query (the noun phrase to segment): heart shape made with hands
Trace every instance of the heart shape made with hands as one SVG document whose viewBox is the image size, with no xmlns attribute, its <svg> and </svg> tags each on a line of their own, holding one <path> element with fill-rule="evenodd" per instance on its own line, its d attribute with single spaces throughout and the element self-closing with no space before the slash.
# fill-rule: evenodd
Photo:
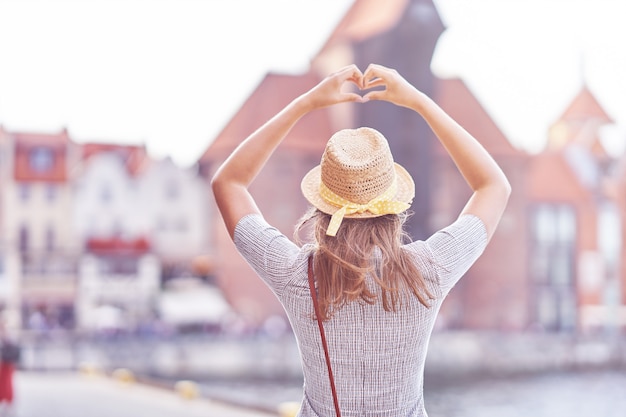
<svg viewBox="0 0 626 417">
<path fill-rule="evenodd" d="M 354 78 L 354 77 L 344 80 L 342 84 L 341 91 L 346 93 L 350 93 L 359 95 L 362 99 L 366 98 L 367 94 L 373 91 L 382 91 L 385 89 L 385 85 L 381 83 L 381 79 L 377 77 L 373 78 L 368 81 L 364 78 L 366 77 L 362 74 L 358 74 L 361 76 L 358 78 Z"/>
<path fill-rule="evenodd" d="M 318 97 L 323 105 L 330 105 L 345 102 L 357 102 L 364 103 L 370 100 L 381 100 L 393 102 L 394 93 L 390 95 L 389 89 L 395 90 L 395 84 L 399 81 L 398 76 L 396 71 L 380 65 L 370 64 L 364 73 L 354 65 L 349 65 L 330 75 L 320 83 L 319 95 Z"/>
<path fill-rule="evenodd" d="M 372 88 L 367 86 L 369 84 L 380 80 L 380 78 L 375 76 L 367 79 L 365 75 L 357 69 L 353 73 L 351 77 L 345 80 L 345 82 L 349 82 L 356 86 L 360 92 L 366 91 Z"/>
</svg>

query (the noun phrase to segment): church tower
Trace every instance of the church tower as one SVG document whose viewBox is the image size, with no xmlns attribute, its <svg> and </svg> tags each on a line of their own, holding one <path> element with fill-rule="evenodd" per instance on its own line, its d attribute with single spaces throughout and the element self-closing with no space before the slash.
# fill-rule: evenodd
<svg viewBox="0 0 626 417">
<path fill-rule="evenodd" d="M 431 60 L 438 40 L 445 28 L 435 7 L 431 0 L 409 0 L 403 14 L 398 23 L 385 32 L 365 39 L 354 45 L 355 62 L 359 68 L 366 68 L 369 63 L 376 63 L 394 68 L 412 84 L 432 98 L 434 91 L 434 77 L 430 68 Z M 432 136 L 428 126 L 419 115 L 412 111 L 383 102 L 376 102 L 360 107 L 356 117 L 357 125 L 371 127 L 381 131 L 388 139 L 396 161 L 407 169 L 416 182 L 416 194 L 412 207 L 414 213 L 409 222 L 407 230 L 413 238 L 424 238 L 431 232 L 428 222 L 431 197 L 432 147 Z"/>
</svg>

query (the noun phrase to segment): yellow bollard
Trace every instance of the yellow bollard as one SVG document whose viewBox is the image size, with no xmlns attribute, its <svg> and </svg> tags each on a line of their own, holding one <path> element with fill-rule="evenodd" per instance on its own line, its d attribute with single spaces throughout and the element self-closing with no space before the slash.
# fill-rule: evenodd
<svg viewBox="0 0 626 417">
<path fill-rule="evenodd" d="M 197 398 L 199 395 L 199 390 L 197 384 L 191 381 L 186 380 L 182 380 L 177 382 L 174 387 L 176 392 L 183 398 L 189 400 Z"/>
<path fill-rule="evenodd" d="M 101 374 L 100 369 L 96 366 L 90 363 L 81 363 L 78 368 L 79 372 L 84 375 L 90 377 L 94 376 L 99 375 Z"/>
<path fill-rule="evenodd" d="M 280 417 L 295 417 L 300 409 L 300 405 L 302 405 L 298 402 L 284 402 L 278 405 L 278 412 Z"/>
<path fill-rule="evenodd" d="M 135 382 L 135 378 L 133 373 L 129 370 L 125 368 L 120 368 L 113 371 L 112 376 L 114 379 L 120 382 L 125 384 L 129 384 Z"/>
</svg>

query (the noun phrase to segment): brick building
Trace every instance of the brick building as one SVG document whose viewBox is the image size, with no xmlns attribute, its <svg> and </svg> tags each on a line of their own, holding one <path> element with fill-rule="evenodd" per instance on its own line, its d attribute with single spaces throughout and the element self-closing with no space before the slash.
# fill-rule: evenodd
<svg viewBox="0 0 626 417">
<path fill-rule="evenodd" d="M 514 148 L 465 84 L 456 78 L 436 81 L 434 96 L 439 105 L 470 133 L 477 138 L 500 165 L 510 181 L 513 191 L 501 222 L 485 252 L 457 285 L 445 302 L 441 317 L 446 327 L 458 328 L 509 330 L 522 330 L 527 328 L 529 295 L 527 284 L 528 269 L 527 220 L 526 214 L 528 198 L 525 188 L 529 155 Z M 431 142 L 436 144 L 433 148 L 432 198 L 429 205 L 429 214 L 431 230 L 439 229 L 454 220 L 470 196 L 470 191 L 446 152 L 434 137 L 430 137 Z"/>
<path fill-rule="evenodd" d="M 252 191 L 257 197 L 257 202 L 269 221 L 289 237 L 293 232 L 293 226 L 306 209 L 307 203 L 299 193 L 300 180 L 308 170 L 318 163 L 328 137 L 334 132 L 333 113 L 336 109 L 323 109 L 305 116 L 292 130 L 252 186 Z M 318 83 L 320 79 L 315 71 L 299 76 L 268 74 L 205 152 L 200 161 L 201 173 L 209 180 L 219 165 L 241 141 L 286 105 L 297 92 L 304 92 Z M 269 290 L 256 276 L 235 250 L 216 208 L 208 210 L 212 217 L 209 226 L 213 232 L 210 245 L 213 249 L 211 256 L 215 274 L 228 300 L 245 319 L 255 324 L 271 315 L 282 315 L 283 311 Z M 289 195 L 283 190 L 294 190 Z"/>
<path fill-rule="evenodd" d="M 530 235 L 529 286 L 533 292 L 530 308 L 532 323 L 542 328 L 553 330 L 577 329 L 584 332 L 626 327 L 626 312 L 624 290 L 626 276 L 623 263 L 626 213 L 624 203 L 625 194 L 623 165 L 625 156 L 611 155 L 603 143 L 603 128 L 614 123 L 587 87 L 584 86 L 549 130 L 547 149 L 533 158 L 529 168 L 529 231 Z"/>
<path fill-rule="evenodd" d="M 624 218 L 626 162 L 617 163 L 608 158 L 598 140 L 576 145 L 590 150 L 596 165 L 608 173 L 609 167 L 615 166 L 610 177 L 614 194 L 599 222 L 596 194 L 584 184 L 578 161 L 568 160 L 569 144 L 579 131 L 587 132 L 611 122 L 593 97 L 585 89 L 550 132 L 550 148 L 538 155 L 530 155 L 514 147 L 464 82 L 458 79 L 437 79 L 430 70 L 430 62 L 438 37 L 445 29 L 431 0 L 411 0 L 388 2 L 356 0 L 311 62 L 308 73 L 297 76 L 268 74 L 199 160 L 206 181 L 237 144 L 279 110 L 294 96 L 312 86 L 328 73 L 353 62 L 364 69 L 371 61 L 395 68 L 426 93 L 481 142 L 502 167 L 512 184 L 513 193 L 501 224 L 484 254 L 452 292 L 444 304 L 439 325 L 443 328 L 512 331 L 572 331 L 584 328 L 591 322 L 604 327 L 624 304 L 624 266 L 614 254 L 617 249 L 623 258 L 624 250 L 618 239 L 604 238 L 606 255 L 598 255 L 598 242 L 592 243 L 598 222 L 615 226 L 616 218 Z M 253 185 L 252 190 L 268 220 L 289 236 L 295 222 L 307 206 L 299 191 L 299 183 L 304 173 L 318 162 L 324 145 L 329 136 L 338 129 L 366 125 L 379 129 L 388 138 L 397 161 L 409 169 L 416 181 L 416 196 L 412 208 L 414 214 L 408 231 L 416 238 L 423 238 L 453 220 L 467 200 L 470 192 L 452 162 L 419 116 L 405 109 L 399 109 L 387 103 L 369 103 L 365 105 L 342 105 L 305 116 L 289 135 Z M 213 246 L 217 276 L 234 308 L 251 322 L 259 322 L 271 315 L 283 313 L 278 302 L 236 252 L 217 213 L 213 210 Z M 603 265 L 614 271 L 609 287 L 585 287 L 577 270 L 594 266 L 598 256 L 606 256 Z M 561 225 L 563 235 L 555 243 L 544 236 L 556 222 Z M 568 131 L 568 140 L 555 138 Z M 597 308 L 600 297 L 605 307 Z"/>
<path fill-rule="evenodd" d="M 505 169 L 512 179 L 514 189 L 525 189 L 521 184 L 526 155 L 513 148 L 464 84 L 458 80 L 437 80 L 430 71 L 430 62 L 436 42 L 444 27 L 432 2 L 419 0 L 388 2 L 358 0 L 346 13 L 317 55 L 312 60 L 309 72 L 300 76 L 268 75 L 200 158 L 201 172 L 208 178 L 239 142 L 279 110 L 295 95 L 308 89 L 331 71 L 353 62 L 363 68 L 372 61 L 396 68 L 410 79 L 412 83 L 435 98 L 473 133 L 486 139 L 485 144 L 498 160 L 505 160 Z M 365 106 L 344 105 L 322 110 L 305 117 L 288 136 L 254 184 L 252 190 L 267 219 L 289 236 L 294 223 L 307 206 L 299 191 L 299 183 L 304 173 L 317 164 L 326 141 L 335 130 L 367 124 L 378 129 L 387 136 L 397 161 L 409 169 L 416 180 L 416 196 L 412 208 L 414 212 L 409 231 L 414 237 L 423 238 L 459 213 L 462 198 L 467 198 L 468 192 L 458 194 L 452 184 L 457 184 L 460 178 L 447 180 L 456 170 L 441 152 L 429 129 L 418 115 L 385 103 L 369 103 Z M 515 195 L 488 257 L 468 274 L 467 283 L 449 303 L 444 311 L 446 325 L 455 327 L 495 328 L 522 328 L 526 322 L 524 300 L 517 301 L 526 276 L 523 212 L 524 199 Z M 235 251 L 218 215 L 215 215 L 213 226 L 217 265 L 217 275 L 234 307 L 251 321 L 259 321 L 273 314 L 282 314 L 282 310 L 275 299 Z M 508 283 L 502 289 L 479 285 L 484 280 L 494 280 L 493 276 Z M 503 258 L 501 251 L 508 246 L 521 253 L 514 260 Z M 485 303 L 485 299 L 494 299 L 494 292 L 509 294 L 498 302 Z M 514 300 L 521 305 L 509 314 L 502 314 L 502 308 L 512 306 Z M 488 259 L 501 259 L 497 266 Z"/>
<path fill-rule="evenodd" d="M 78 157 L 75 146 L 65 129 L 57 133 L 4 132 L 5 138 L 3 157 L 3 193 L 1 214 L 3 246 L 1 255 L 7 268 L 6 283 L 7 291 L 3 314 L 9 327 L 15 327 L 37 314 L 48 314 L 60 326 L 72 326 L 74 321 L 73 301 L 76 295 L 76 255 L 79 250 L 69 216 L 73 202 L 69 168 Z"/>
<path fill-rule="evenodd" d="M 9 131 L 0 126 L 0 319 L 11 331 L 96 330 L 101 328 L 100 312 L 108 315 L 115 308 L 119 313 L 120 327 L 130 330 L 159 314 L 167 322 L 167 312 L 159 304 L 159 297 L 169 289 L 168 281 L 184 280 L 189 291 L 176 291 L 176 295 L 193 291 L 203 291 L 207 286 L 192 262 L 199 254 L 207 252 L 205 196 L 208 190 L 194 168 L 178 168 L 170 159 L 152 160 L 143 146 L 97 143 L 77 144 L 65 129 L 55 133 Z M 204 320 L 206 316 L 186 314 L 185 320 Z M 203 298 L 209 302 L 219 297 L 212 296 Z M 186 299 L 176 303 L 174 309 L 185 303 Z"/>
</svg>

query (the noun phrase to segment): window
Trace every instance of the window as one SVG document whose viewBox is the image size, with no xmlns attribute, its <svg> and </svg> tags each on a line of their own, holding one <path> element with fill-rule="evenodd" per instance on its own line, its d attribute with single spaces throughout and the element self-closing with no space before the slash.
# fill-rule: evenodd
<svg viewBox="0 0 626 417">
<path fill-rule="evenodd" d="M 112 191 L 109 183 L 102 183 L 100 189 L 100 199 L 102 203 L 109 203 L 112 199 Z"/>
<path fill-rule="evenodd" d="M 118 237 L 123 235 L 124 233 L 124 228 L 122 220 L 119 218 L 114 218 L 112 222 L 111 229 L 112 235 Z"/>
<path fill-rule="evenodd" d="M 29 231 L 26 225 L 21 225 L 19 231 L 19 249 L 22 253 L 23 252 L 27 251 L 29 247 Z"/>
<path fill-rule="evenodd" d="M 19 197 L 22 202 L 28 201 L 30 197 L 30 191 L 31 189 L 29 184 L 20 184 L 18 189 L 19 191 Z"/>
<path fill-rule="evenodd" d="M 56 196 L 57 188 L 55 184 L 47 184 L 46 189 L 46 197 L 47 201 L 52 202 L 55 200 Z"/>
<path fill-rule="evenodd" d="M 48 226 L 45 236 L 45 245 L 46 251 L 51 252 L 54 250 L 55 246 L 55 232 L 53 227 L 52 226 Z"/>
<path fill-rule="evenodd" d="M 168 200 L 176 200 L 179 196 L 180 192 L 178 183 L 174 180 L 170 180 L 166 182 L 165 187 L 165 195 Z"/>
<path fill-rule="evenodd" d="M 537 325 L 547 330 L 561 331 L 566 330 L 574 330 L 576 325 L 575 288 L 575 255 L 576 233 L 576 217 L 573 208 L 567 205 L 559 205 L 541 204 L 533 210 L 531 220 L 531 271 L 533 290 L 534 312 L 534 319 Z"/>
<path fill-rule="evenodd" d="M 43 173 L 51 171 L 54 165 L 54 155 L 53 151 L 49 148 L 45 147 L 35 147 L 30 151 L 29 156 L 29 165 L 31 169 L 39 173 Z"/>
<path fill-rule="evenodd" d="M 622 225 L 619 208 L 612 204 L 605 202 L 600 208 L 598 215 L 598 242 L 600 251 L 605 259 L 607 266 L 613 269 L 619 269 L 620 259 L 623 244 L 621 235 Z"/>
</svg>

